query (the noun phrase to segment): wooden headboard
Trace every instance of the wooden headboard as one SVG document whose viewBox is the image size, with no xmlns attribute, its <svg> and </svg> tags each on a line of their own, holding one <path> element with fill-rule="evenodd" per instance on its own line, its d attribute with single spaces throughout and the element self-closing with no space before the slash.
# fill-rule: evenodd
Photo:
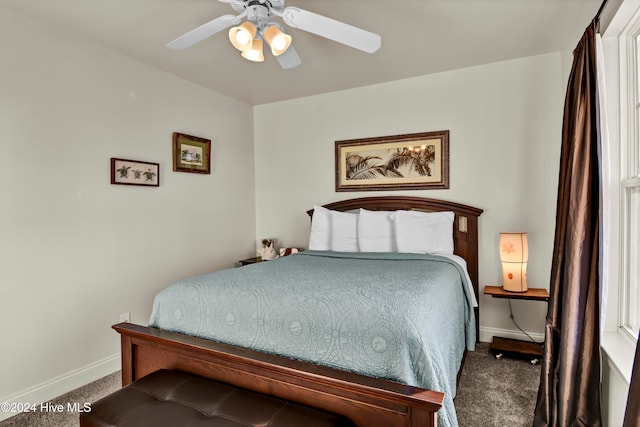
<svg viewBox="0 0 640 427">
<path fill-rule="evenodd" d="M 392 211 L 393 210 L 415 210 L 427 212 L 451 211 L 455 213 L 454 225 L 454 253 L 466 260 L 468 272 L 472 282 L 476 299 L 479 300 L 478 268 L 478 218 L 484 210 L 470 206 L 442 200 L 407 196 L 384 196 L 382 197 L 368 197 L 343 200 L 323 205 L 325 208 L 342 212 L 359 209 Z M 476 307 L 476 325 L 477 333 L 479 325 L 478 310 Z M 313 209 L 307 211 L 309 216 L 313 216 Z M 476 338 L 479 339 L 479 333 Z"/>
</svg>

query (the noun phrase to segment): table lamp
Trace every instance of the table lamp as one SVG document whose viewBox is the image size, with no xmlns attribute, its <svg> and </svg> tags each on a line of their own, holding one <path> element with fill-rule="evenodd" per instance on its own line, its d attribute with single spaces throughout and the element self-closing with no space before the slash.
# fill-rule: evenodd
<svg viewBox="0 0 640 427">
<path fill-rule="evenodd" d="M 512 233 L 500 233 L 500 256 L 502 264 L 503 274 L 503 290 L 511 292 L 527 292 L 527 287 L 526 272 L 528 256 L 528 251 L 527 234 L 522 232 L 514 232 Z"/>
</svg>

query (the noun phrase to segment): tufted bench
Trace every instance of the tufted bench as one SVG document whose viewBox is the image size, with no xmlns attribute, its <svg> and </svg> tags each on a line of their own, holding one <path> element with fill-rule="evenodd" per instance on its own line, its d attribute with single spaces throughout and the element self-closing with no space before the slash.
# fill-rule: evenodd
<svg viewBox="0 0 640 427">
<path fill-rule="evenodd" d="M 158 370 L 103 398 L 92 404 L 91 411 L 80 414 L 80 427 L 102 427 L 113 426 L 128 427 L 163 426 L 178 427 L 182 426 L 197 427 L 211 426 L 222 427 L 249 427 L 258 426 L 281 427 L 354 427 L 353 423 L 347 419 L 321 410 L 297 404 L 270 396 L 242 389 L 223 383 L 172 370 Z"/>
</svg>

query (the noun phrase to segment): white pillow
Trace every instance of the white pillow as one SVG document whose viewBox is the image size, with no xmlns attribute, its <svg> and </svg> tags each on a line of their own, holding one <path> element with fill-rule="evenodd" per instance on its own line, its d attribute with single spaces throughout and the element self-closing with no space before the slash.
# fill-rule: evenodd
<svg viewBox="0 0 640 427">
<path fill-rule="evenodd" d="M 330 210 L 320 206 L 315 205 L 311 223 L 311 230 L 309 240 L 309 250 L 316 250 L 323 251 L 330 250 L 331 235 L 330 220 Z"/>
<path fill-rule="evenodd" d="M 396 242 L 398 252 L 407 253 L 425 253 L 429 254 L 440 253 L 452 254 L 454 249 L 453 236 L 453 224 L 455 216 L 453 212 L 434 212 L 404 211 L 397 211 L 395 215 L 395 220 Z"/>
<path fill-rule="evenodd" d="M 330 246 L 332 251 L 343 252 L 358 252 L 358 237 L 357 232 L 358 214 L 335 211 L 330 211 L 331 223 L 330 221 L 331 229 Z"/>
<path fill-rule="evenodd" d="M 357 228 L 358 230 L 358 243 L 360 252 L 396 252 L 395 219 L 395 212 L 391 211 L 371 211 L 360 208 Z"/>
</svg>

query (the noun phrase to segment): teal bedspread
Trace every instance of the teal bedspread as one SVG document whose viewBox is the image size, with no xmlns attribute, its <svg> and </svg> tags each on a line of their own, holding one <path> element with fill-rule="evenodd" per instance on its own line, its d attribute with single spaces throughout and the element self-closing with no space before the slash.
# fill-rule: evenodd
<svg viewBox="0 0 640 427">
<path fill-rule="evenodd" d="M 456 393 L 456 377 L 465 348 L 473 351 L 475 343 L 475 318 L 464 272 L 458 264 L 447 258 L 429 255 L 389 253 L 348 253 L 307 251 L 279 259 L 221 271 L 183 280 L 166 288 L 156 296 L 149 326 L 232 344 L 408 384 L 445 393 L 445 405 L 438 413 L 439 425 L 453 427 L 458 426 L 452 399 Z"/>
</svg>

